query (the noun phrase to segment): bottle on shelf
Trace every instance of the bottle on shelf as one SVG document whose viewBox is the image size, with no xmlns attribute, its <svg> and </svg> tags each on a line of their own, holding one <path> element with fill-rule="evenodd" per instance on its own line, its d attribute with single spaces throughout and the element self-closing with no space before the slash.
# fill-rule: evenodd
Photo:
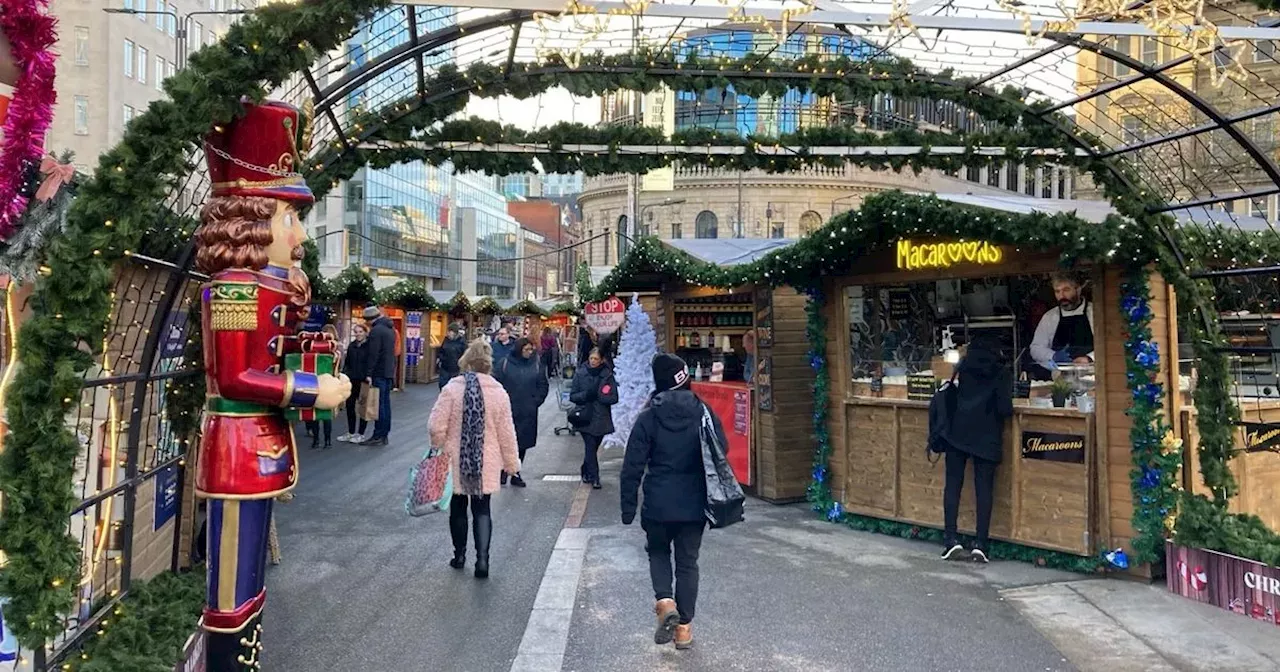
<svg viewBox="0 0 1280 672">
<path fill-rule="evenodd" d="M 701 339 L 700 335 L 698 331 L 693 331 L 689 338 L 689 347 L 693 348 L 697 348 L 701 347 Z"/>
<path fill-rule="evenodd" d="M 709 348 L 714 349 L 716 346 L 715 336 L 714 331 L 708 331 L 706 338 L 707 346 Z"/>
</svg>

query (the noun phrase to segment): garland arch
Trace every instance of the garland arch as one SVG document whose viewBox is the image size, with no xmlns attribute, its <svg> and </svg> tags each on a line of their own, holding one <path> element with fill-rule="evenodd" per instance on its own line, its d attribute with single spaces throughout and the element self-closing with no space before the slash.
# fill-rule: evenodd
<svg viewBox="0 0 1280 672">
<path fill-rule="evenodd" d="M 170 222 L 172 238 L 189 239 L 195 222 L 163 215 L 163 202 L 190 169 L 200 141 L 211 125 L 228 121 L 237 113 L 241 97 L 259 98 L 339 45 L 372 13 L 389 5 L 383 0 L 328 0 L 321 2 L 267 5 L 229 30 L 223 40 L 193 55 L 189 66 L 164 83 L 169 99 L 156 102 L 132 122 L 122 142 L 100 157 L 95 176 L 83 186 L 69 214 L 67 237 L 52 248 L 31 300 L 34 313 L 22 330 L 17 356 L 21 366 L 7 407 L 12 431 L 0 460 L 0 485 L 10 502 L 0 519 L 0 534 L 10 561 L 0 577 L 0 592 L 13 598 L 6 611 L 12 631 L 25 646 L 38 646 L 60 632 L 60 616 L 75 602 L 79 549 L 66 534 L 65 516 L 77 502 L 70 487 L 78 446 L 63 420 L 79 399 L 83 374 L 92 364 L 108 323 L 113 265 L 140 248 L 158 222 Z M 659 53 L 644 54 L 645 61 L 623 62 L 633 56 L 588 56 L 577 70 L 555 59 L 543 64 L 475 65 L 463 72 L 445 65 L 436 76 L 453 78 L 448 96 L 389 104 L 382 113 L 356 120 L 360 143 L 404 141 L 461 111 L 470 95 L 529 97 L 559 84 L 577 94 L 661 86 L 703 89 L 732 83 L 746 93 L 779 85 L 835 95 L 881 92 L 956 100 L 985 118 L 1020 131 L 1004 140 L 1062 152 L 1061 159 L 1091 174 L 1120 212 L 1134 223 L 1142 240 L 1157 241 L 1151 259 L 1190 305 L 1204 306 L 1204 293 L 1183 267 L 1168 219 L 1151 213 L 1159 207 L 1127 167 L 1091 155 L 1099 143 L 1072 133 L 1056 114 L 1041 115 L 1015 91 L 992 92 L 971 81 L 923 73 L 900 61 L 876 62 L 869 73 L 849 62 L 847 71 L 816 72 L 802 59 L 789 62 L 767 83 L 746 68 L 737 76 L 718 61 L 704 71 L 671 61 L 658 68 Z M 1234 520 L 1224 510 L 1235 485 L 1226 467 L 1234 409 L 1226 397 L 1226 368 L 1219 335 L 1208 311 L 1203 322 L 1195 325 L 1192 339 L 1203 368 L 1199 392 L 1202 469 L 1216 497 L 1194 505 L 1205 525 Z M 365 150 L 339 139 L 309 167 L 318 197 L 360 165 L 409 158 L 402 150 Z M 950 168 L 954 159 L 923 153 L 888 168 Z M 611 157 L 598 169 L 635 171 L 641 168 Z M 435 162 L 457 157 L 436 151 L 412 157 Z M 851 157 L 852 162 L 875 166 L 884 159 Z M 178 395 L 187 405 L 199 403 L 199 394 Z M 986 161 L 968 151 L 961 161 Z M 489 138 L 497 140 L 514 132 L 505 130 Z M 621 144 L 621 137 L 607 137 L 607 144 Z M 187 426 L 197 410 L 187 407 Z M 558 142 L 548 129 L 547 141 Z"/>
</svg>

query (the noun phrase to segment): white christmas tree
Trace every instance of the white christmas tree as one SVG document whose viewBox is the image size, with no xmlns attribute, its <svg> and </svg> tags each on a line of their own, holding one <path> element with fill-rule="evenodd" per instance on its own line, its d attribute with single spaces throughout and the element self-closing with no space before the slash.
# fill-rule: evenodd
<svg viewBox="0 0 1280 672">
<path fill-rule="evenodd" d="M 619 345 L 619 351 L 615 361 L 615 375 L 619 390 L 619 401 L 612 409 L 615 432 L 604 439 L 607 446 L 625 447 L 631 430 L 638 416 L 654 390 L 651 365 L 653 357 L 657 354 L 656 336 L 647 314 L 642 308 L 637 295 L 633 295 L 632 300 L 626 314 L 626 322 Z"/>
</svg>

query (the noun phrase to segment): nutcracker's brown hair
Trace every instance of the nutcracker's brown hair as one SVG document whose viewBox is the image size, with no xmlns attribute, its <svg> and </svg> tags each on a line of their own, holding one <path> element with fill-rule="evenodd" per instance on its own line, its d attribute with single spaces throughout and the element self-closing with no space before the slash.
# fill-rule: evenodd
<svg viewBox="0 0 1280 672">
<path fill-rule="evenodd" d="M 210 275 L 232 268 L 262 269 L 268 265 L 267 247 L 272 243 L 271 220 L 277 208 L 277 200 L 263 197 L 224 196 L 211 198 L 203 208 L 202 217 L 203 224 L 196 232 L 197 253 L 195 263 L 197 270 Z"/>
<path fill-rule="evenodd" d="M 196 270 L 210 275 L 232 268 L 260 270 L 268 265 L 267 247 L 273 242 L 271 220 L 277 209 L 278 200 L 264 197 L 223 196 L 211 198 L 201 212 L 203 223 L 196 233 Z M 308 278 L 299 268 L 290 268 L 288 281 L 294 290 L 291 303 L 297 306 L 306 306 L 310 300 L 310 288 Z M 292 251 L 293 260 L 301 260 L 305 253 L 300 245 Z"/>
</svg>

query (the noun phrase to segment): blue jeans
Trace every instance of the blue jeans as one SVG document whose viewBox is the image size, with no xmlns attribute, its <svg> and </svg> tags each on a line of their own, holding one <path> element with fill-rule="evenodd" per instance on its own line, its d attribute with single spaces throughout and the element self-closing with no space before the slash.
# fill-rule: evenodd
<svg viewBox="0 0 1280 672">
<path fill-rule="evenodd" d="M 374 377 L 373 386 L 379 390 L 379 405 L 378 414 L 372 438 L 377 439 L 388 438 L 391 428 L 391 404 L 390 395 L 393 381 L 389 378 L 382 378 Z"/>
</svg>

